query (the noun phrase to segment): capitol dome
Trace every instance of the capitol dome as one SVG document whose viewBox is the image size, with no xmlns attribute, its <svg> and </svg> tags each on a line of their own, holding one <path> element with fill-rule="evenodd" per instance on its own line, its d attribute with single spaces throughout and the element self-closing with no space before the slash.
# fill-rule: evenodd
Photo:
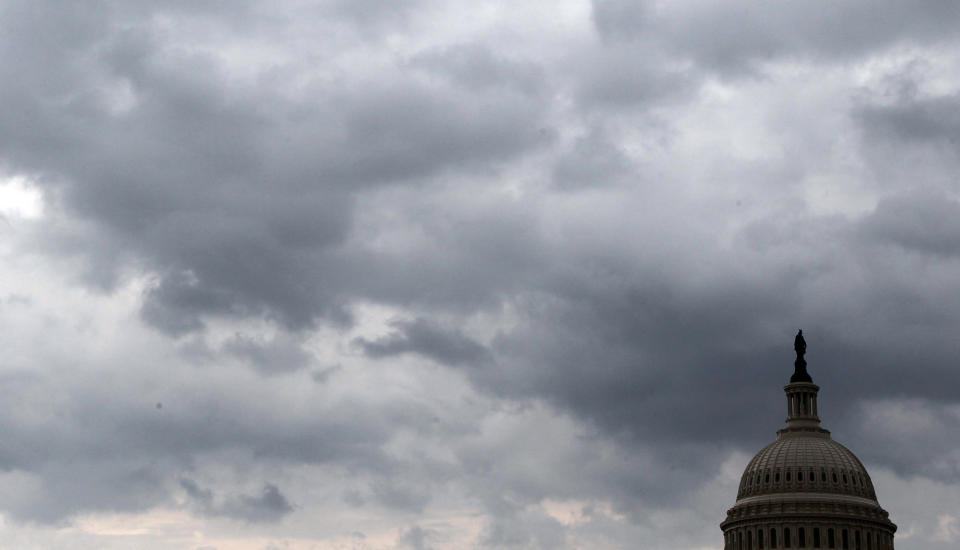
<svg viewBox="0 0 960 550">
<path fill-rule="evenodd" d="M 863 465 L 851 451 L 827 436 L 817 437 L 808 435 L 803 437 L 783 437 L 764 447 L 748 464 L 741 479 L 738 498 L 786 492 L 811 492 L 853 495 L 876 500 L 876 496 L 870 477 Z"/>
<path fill-rule="evenodd" d="M 807 372 L 804 357 L 806 347 L 801 331 L 795 342 L 797 357 L 794 374 L 784 389 L 787 396 L 787 425 L 777 432 L 777 439 L 759 451 L 748 463 L 741 478 L 736 502 L 721 525 L 724 534 L 725 550 L 807 549 L 870 550 L 892 550 L 895 527 L 878 501 L 871 478 L 860 460 L 848 449 L 831 438 L 830 432 L 820 427 L 817 402 L 818 389 Z"/>
</svg>

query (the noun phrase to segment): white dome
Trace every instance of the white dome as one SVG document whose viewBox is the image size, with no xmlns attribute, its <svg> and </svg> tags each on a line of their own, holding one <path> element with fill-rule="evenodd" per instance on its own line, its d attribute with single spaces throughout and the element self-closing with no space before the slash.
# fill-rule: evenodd
<svg viewBox="0 0 960 550">
<path fill-rule="evenodd" d="M 738 499 L 764 494 L 783 493 L 816 493 L 853 495 L 876 500 L 875 492 L 869 475 L 861 462 L 850 450 L 830 438 L 829 434 L 806 435 L 785 433 L 777 440 L 760 450 L 748 464 L 742 476 L 738 495 Z"/>
</svg>

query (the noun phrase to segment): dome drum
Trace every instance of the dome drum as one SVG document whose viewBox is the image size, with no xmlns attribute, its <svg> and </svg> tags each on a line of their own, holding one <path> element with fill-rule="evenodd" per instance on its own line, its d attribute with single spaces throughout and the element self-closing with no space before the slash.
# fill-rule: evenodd
<svg viewBox="0 0 960 550">
<path fill-rule="evenodd" d="M 728 529 L 724 531 L 724 550 L 767 550 L 792 549 L 857 550 L 893 550 L 893 533 L 886 529 L 854 522 L 832 521 L 791 521 L 785 518 L 779 518 L 768 522 L 760 522 Z"/>
<path fill-rule="evenodd" d="M 738 506 L 730 511 L 727 518 L 721 525 L 724 530 L 748 527 L 758 523 L 768 523 L 772 521 L 785 521 L 800 524 L 808 523 L 812 524 L 824 522 L 833 523 L 843 523 L 876 529 L 889 530 L 895 527 L 888 518 L 888 513 L 874 503 L 856 502 L 841 503 L 826 501 L 805 500 L 759 502 Z"/>
</svg>

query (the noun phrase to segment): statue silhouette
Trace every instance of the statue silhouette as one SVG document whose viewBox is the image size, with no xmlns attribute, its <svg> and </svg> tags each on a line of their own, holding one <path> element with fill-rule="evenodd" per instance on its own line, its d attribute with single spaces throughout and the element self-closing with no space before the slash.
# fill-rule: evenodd
<svg viewBox="0 0 960 550">
<path fill-rule="evenodd" d="M 806 362 L 804 357 L 806 350 L 806 342 L 800 329 L 797 334 L 794 341 L 794 349 L 796 353 L 795 367 L 795 371 L 790 379 L 790 383 L 799 382 L 808 382 L 812 383 L 812 379 L 806 370 Z"/>
<path fill-rule="evenodd" d="M 795 338 L 794 345 L 794 350 L 796 351 L 798 359 L 803 358 L 806 350 L 806 343 L 802 333 L 802 329 L 800 329 L 797 334 Z"/>
</svg>

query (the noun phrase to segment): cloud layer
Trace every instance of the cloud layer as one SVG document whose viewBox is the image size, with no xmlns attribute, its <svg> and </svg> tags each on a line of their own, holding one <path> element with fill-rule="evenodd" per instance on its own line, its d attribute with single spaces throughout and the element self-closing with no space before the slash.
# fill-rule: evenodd
<svg viewBox="0 0 960 550">
<path fill-rule="evenodd" d="M 876 472 L 878 494 L 900 527 L 900 549 L 955 546 L 960 465 L 956 337 L 960 322 L 960 155 L 960 47 L 954 35 L 960 10 L 945 2 L 765 5 L 743 2 L 656 3 L 604 0 L 499 6 L 448 2 L 151 3 L 6 1 L 0 10 L 0 345 L 0 434 L 2 546 L 121 548 L 521 548 L 719 548 L 718 523 L 733 499 L 741 467 L 783 422 L 780 388 L 791 372 L 793 334 L 801 326 L 808 337 L 810 372 L 821 386 L 824 423 Z"/>
</svg>

